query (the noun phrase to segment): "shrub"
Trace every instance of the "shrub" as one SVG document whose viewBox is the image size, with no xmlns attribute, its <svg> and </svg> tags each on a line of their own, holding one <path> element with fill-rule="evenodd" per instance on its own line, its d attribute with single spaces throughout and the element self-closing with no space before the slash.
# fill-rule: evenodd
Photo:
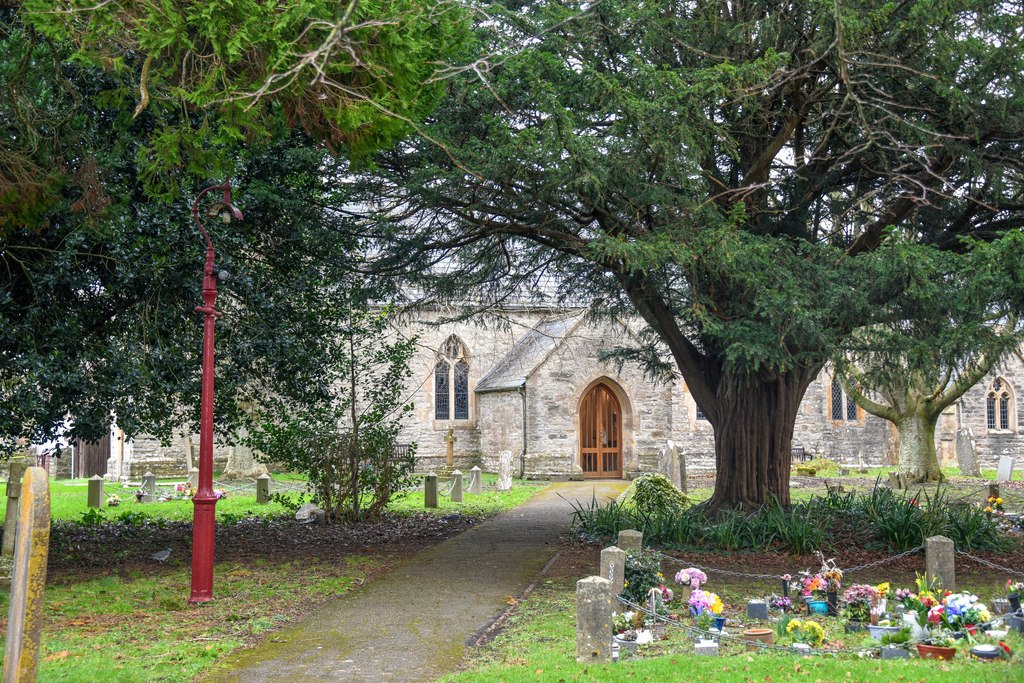
<svg viewBox="0 0 1024 683">
<path fill-rule="evenodd" d="M 630 502 L 637 514 L 646 517 L 661 517 L 681 514 L 689 504 L 688 498 L 664 476 L 660 474 L 646 474 L 637 478 L 633 483 L 634 492 Z"/>
<path fill-rule="evenodd" d="M 648 550 L 643 550 L 639 552 L 631 551 L 627 553 L 624 568 L 624 574 L 625 586 L 622 593 L 624 598 L 638 604 L 643 603 L 650 589 L 659 586 L 663 581 L 660 571 L 660 557 L 655 553 Z"/>
</svg>

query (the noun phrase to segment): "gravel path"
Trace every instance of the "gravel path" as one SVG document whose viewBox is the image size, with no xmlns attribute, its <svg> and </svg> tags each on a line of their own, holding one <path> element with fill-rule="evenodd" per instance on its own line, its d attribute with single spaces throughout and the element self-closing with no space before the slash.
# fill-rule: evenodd
<svg viewBox="0 0 1024 683">
<path fill-rule="evenodd" d="M 556 483 L 536 495 L 525 504 L 473 528 L 396 565 L 394 569 L 355 592 L 319 609 L 299 624 L 273 634 L 255 648 L 228 655 L 204 681 L 431 681 L 454 669 L 462 657 L 465 646 L 503 611 L 511 597 L 520 595 L 558 550 L 558 537 L 567 530 L 571 516 L 570 501 L 589 502 L 594 495 L 600 501 L 616 497 L 629 483 L 622 481 Z"/>
</svg>

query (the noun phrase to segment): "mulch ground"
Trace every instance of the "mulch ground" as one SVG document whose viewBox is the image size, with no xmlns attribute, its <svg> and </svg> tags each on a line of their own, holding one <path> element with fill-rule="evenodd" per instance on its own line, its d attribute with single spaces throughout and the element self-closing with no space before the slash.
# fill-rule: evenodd
<svg viewBox="0 0 1024 683">
<path fill-rule="evenodd" d="M 390 515 L 373 522 L 327 525 L 305 524 L 286 518 L 274 520 L 244 519 L 232 524 L 217 523 L 214 561 L 247 564 L 257 559 L 269 562 L 289 562 L 306 559 L 330 560 L 382 552 L 390 556 L 405 556 L 440 542 L 478 523 L 478 518 L 458 514 L 445 515 L 421 514 Z M 48 573 L 50 582 L 74 582 L 113 572 L 158 571 L 167 566 L 191 561 L 192 525 L 188 522 L 146 522 L 139 524 L 112 522 L 94 526 L 59 521 L 52 524 Z M 150 558 L 153 553 L 171 550 L 168 560 L 161 562 Z"/>
</svg>

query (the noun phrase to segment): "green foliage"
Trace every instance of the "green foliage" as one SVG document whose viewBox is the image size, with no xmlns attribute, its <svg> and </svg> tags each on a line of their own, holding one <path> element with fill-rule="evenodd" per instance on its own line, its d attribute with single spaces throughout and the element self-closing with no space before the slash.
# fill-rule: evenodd
<svg viewBox="0 0 1024 683">
<path fill-rule="evenodd" d="M 328 521 L 374 518 L 384 511 L 393 496 L 407 487 L 414 462 L 415 447 L 398 456 L 395 447 L 402 417 L 413 408 L 402 400 L 415 340 L 394 335 L 390 325 L 390 311 L 367 304 L 366 293 L 353 283 L 337 282 L 332 286 L 349 294 L 348 314 L 333 344 L 324 348 L 321 402 L 310 405 L 281 398 L 265 401 L 252 422 L 250 441 L 266 461 L 283 463 L 289 470 L 303 473 L 307 477 L 312 498 L 326 513 Z"/>
<path fill-rule="evenodd" d="M 635 603 L 642 604 L 646 598 L 649 590 L 663 583 L 663 579 L 660 575 L 660 559 L 656 553 L 648 550 L 643 550 L 638 553 L 634 551 L 627 552 L 624 569 L 624 577 L 625 585 L 621 596 Z"/>
<path fill-rule="evenodd" d="M 648 516 L 663 517 L 681 513 L 689 505 L 689 501 L 684 494 L 671 483 L 663 474 L 643 474 L 632 483 L 633 494 L 629 502 L 640 516 Z"/>
<path fill-rule="evenodd" d="M 911 638 L 911 632 L 909 628 L 904 628 L 894 633 L 886 633 L 882 635 L 881 642 L 883 645 L 892 644 L 903 644 L 909 642 Z"/>
<path fill-rule="evenodd" d="M 298 0 L 285 4 L 269 0 L 213 0 L 209 2 L 173 4 L 151 0 L 131 4 L 29 0 L 21 4 L 20 17 L 49 41 L 74 45 L 73 62 L 105 68 L 121 78 L 118 92 L 110 93 L 139 115 L 162 117 L 171 112 L 187 111 L 187 117 L 148 130 L 138 154 L 148 192 L 170 198 L 177 194 L 176 173 L 183 168 L 199 179 L 230 175 L 237 161 L 224 151 L 236 145 L 278 136 L 285 125 L 300 127 L 318 140 L 358 157 L 393 143 L 405 134 L 435 106 L 443 91 L 443 83 L 430 80 L 442 58 L 461 56 L 469 36 L 466 14 L 457 2 L 421 3 L 410 0 L 366 0 L 346 6 L 322 0 Z"/>
<path fill-rule="evenodd" d="M 101 509 L 91 508 L 86 511 L 81 513 L 81 520 L 78 522 L 84 526 L 97 526 L 106 522 L 107 520 L 106 516 Z"/>
</svg>

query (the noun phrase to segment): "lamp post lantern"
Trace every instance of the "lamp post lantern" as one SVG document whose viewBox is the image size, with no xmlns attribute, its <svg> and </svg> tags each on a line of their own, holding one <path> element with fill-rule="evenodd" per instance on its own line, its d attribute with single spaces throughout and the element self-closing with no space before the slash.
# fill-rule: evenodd
<svg viewBox="0 0 1024 683">
<path fill-rule="evenodd" d="M 242 220 L 243 214 L 231 204 L 231 190 L 230 183 L 209 187 L 200 192 L 193 205 L 193 219 L 206 241 L 206 253 L 202 284 L 203 305 L 195 307 L 197 311 L 203 313 L 204 323 L 202 373 L 200 439 L 198 487 L 193 499 L 194 507 L 191 592 L 189 603 L 207 602 L 213 599 L 212 589 L 215 533 L 215 507 L 217 499 L 212 487 L 214 364 L 214 342 L 215 320 L 222 314 L 215 309 L 218 279 L 226 279 L 226 271 L 214 272 L 214 248 L 209 235 L 200 222 L 199 213 L 199 201 L 209 192 L 219 190 L 223 192 L 223 200 L 214 202 L 206 210 L 207 216 L 220 218 L 224 223 L 230 223 L 232 219 Z"/>
</svg>

